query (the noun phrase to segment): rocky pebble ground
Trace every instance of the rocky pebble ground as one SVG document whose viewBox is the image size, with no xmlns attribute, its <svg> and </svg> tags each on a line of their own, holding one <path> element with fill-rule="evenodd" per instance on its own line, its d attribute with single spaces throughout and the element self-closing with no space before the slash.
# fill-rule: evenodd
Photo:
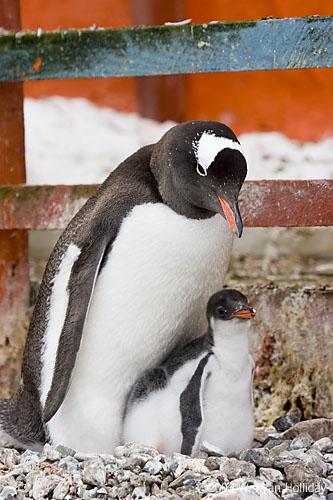
<svg viewBox="0 0 333 500">
<path fill-rule="evenodd" d="M 294 423 L 292 417 L 285 416 L 277 420 L 274 428 L 257 429 L 252 448 L 226 456 L 211 444 L 204 443 L 196 459 L 176 453 L 168 458 L 153 448 L 134 443 L 117 447 L 112 454 L 83 454 L 60 445 L 53 447 L 47 444 L 40 453 L 29 450 L 20 452 L 14 449 L 0 448 L 0 499 L 72 499 L 76 498 L 89 499 L 97 498 L 104 499 L 139 499 L 148 497 L 152 499 L 182 499 L 192 500 L 204 498 L 209 499 L 250 500 L 254 499 L 273 500 L 277 498 L 288 500 L 333 500 L 333 420 L 319 419 Z"/>
</svg>

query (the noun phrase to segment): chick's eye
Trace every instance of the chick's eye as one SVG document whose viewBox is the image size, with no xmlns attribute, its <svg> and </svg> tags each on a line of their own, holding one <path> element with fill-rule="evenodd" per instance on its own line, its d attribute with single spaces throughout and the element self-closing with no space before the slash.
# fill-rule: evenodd
<svg viewBox="0 0 333 500">
<path fill-rule="evenodd" d="M 207 172 L 198 162 L 197 164 L 197 173 L 202 176 L 207 176 Z"/>
<path fill-rule="evenodd" d="M 223 316 L 226 311 L 222 306 L 219 306 L 217 310 L 218 314 L 221 316 Z"/>
</svg>

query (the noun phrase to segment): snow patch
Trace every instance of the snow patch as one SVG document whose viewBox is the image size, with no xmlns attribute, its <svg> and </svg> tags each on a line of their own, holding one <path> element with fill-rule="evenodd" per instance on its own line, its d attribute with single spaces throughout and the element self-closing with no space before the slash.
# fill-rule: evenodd
<svg viewBox="0 0 333 500">
<path fill-rule="evenodd" d="M 86 184 L 102 182 L 118 164 L 142 146 L 158 141 L 166 131 L 176 123 L 170 121 L 162 123 L 143 118 L 134 113 L 125 113 L 99 107 L 82 98 L 74 98 L 70 99 L 56 96 L 37 100 L 26 97 L 24 105 L 25 120 L 27 179 L 28 184 Z M 277 132 L 241 134 L 239 139 L 248 164 L 248 179 L 288 179 L 333 178 L 333 138 L 328 138 L 320 142 L 302 144 L 289 139 Z"/>
</svg>

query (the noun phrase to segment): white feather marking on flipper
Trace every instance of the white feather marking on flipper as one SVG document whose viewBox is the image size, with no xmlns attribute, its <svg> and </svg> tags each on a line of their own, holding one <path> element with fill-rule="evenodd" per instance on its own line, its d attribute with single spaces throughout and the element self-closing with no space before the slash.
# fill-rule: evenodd
<svg viewBox="0 0 333 500">
<path fill-rule="evenodd" d="M 58 272 L 52 280 L 52 292 L 51 292 L 47 327 L 45 332 L 43 349 L 41 358 L 42 362 L 40 395 L 42 406 L 45 403 L 52 381 L 59 340 L 65 319 L 68 302 L 68 293 L 67 288 L 73 266 L 82 251 L 75 244 L 70 244 L 63 256 L 59 266 Z"/>
</svg>

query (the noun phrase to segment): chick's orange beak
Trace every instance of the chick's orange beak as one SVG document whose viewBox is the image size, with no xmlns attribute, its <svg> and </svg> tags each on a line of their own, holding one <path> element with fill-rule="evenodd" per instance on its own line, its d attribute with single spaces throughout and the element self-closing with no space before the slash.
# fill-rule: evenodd
<svg viewBox="0 0 333 500">
<path fill-rule="evenodd" d="M 247 308 L 249 309 L 244 309 L 236 312 L 231 315 L 230 318 L 237 317 L 243 318 L 246 319 L 251 319 L 251 318 L 256 316 L 256 310 L 252 308 Z"/>
</svg>

